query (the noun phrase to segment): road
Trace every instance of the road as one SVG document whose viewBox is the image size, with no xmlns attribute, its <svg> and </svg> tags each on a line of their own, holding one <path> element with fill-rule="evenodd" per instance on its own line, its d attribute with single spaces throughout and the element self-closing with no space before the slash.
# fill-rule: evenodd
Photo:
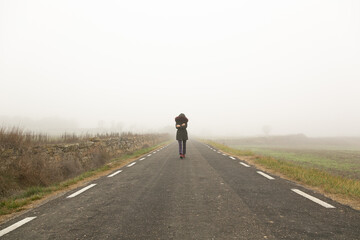
<svg viewBox="0 0 360 240">
<path fill-rule="evenodd" d="M 185 159 L 178 159 L 176 142 L 138 159 L 131 164 L 115 171 L 110 175 L 99 178 L 78 189 L 74 190 L 1 225 L 0 224 L 0 239 L 148 239 L 310 239 L 360 239 L 360 212 L 347 207 L 294 183 L 260 171 L 253 166 L 247 165 L 239 159 L 221 153 L 211 147 L 196 141 L 188 141 L 188 153 Z"/>
</svg>

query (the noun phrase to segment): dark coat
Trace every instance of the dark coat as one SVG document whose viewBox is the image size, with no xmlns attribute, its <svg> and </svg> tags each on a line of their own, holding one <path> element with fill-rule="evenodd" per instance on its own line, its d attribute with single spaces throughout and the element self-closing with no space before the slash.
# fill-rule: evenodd
<svg viewBox="0 0 360 240">
<path fill-rule="evenodd" d="M 186 131 L 188 119 L 182 114 L 175 118 L 175 120 L 176 124 L 175 126 L 176 126 L 177 131 L 176 136 L 176 140 L 188 140 L 188 136 L 187 129 Z M 180 127 L 178 127 L 176 125 L 178 125 L 180 125 Z M 182 124 L 185 124 L 183 127 Z"/>
</svg>

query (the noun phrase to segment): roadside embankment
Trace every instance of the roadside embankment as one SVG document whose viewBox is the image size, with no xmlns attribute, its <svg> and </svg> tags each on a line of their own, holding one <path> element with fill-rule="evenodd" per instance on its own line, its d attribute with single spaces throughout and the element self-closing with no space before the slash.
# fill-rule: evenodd
<svg viewBox="0 0 360 240">
<path fill-rule="evenodd" d="M 117 137 L 110 137 L 104 136 L 82 139 L 78 142 L 72 143 L 60 143 L 56 144 L 42 143 L 38 141 L 26 141 L 26 137 L 19 132 L 2 132 L 0 138 L 0 200 L 13 195 L 24 189 L 35 186 L 48 186 L 77 176 L 85 172 L 101 167 L 112 159 L 142 149 L 156 145 L 169 139 L 169 136 L 165 134 L 124 134 Z"/>
</svg>

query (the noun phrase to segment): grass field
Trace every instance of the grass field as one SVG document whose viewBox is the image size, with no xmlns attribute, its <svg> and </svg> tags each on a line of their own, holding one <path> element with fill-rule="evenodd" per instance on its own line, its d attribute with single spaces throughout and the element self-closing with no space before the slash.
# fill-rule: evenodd
<svg viewBox="0 0 360 240">
<path fill-rule="evenodd" d="M 315 189 L 344 204 L 349 205 L 356 209 L 360 209 L 360 139 L 349 139 L 352 141 L 342 141 L 345 139 L 309 139 L 302 137 L 299 138 L 292 136 L 288 137 L 254 138 L 205 140 L 206 143 L 211 145 L 218 149 L 238 157 L 241 159 L 273 173 Z"/>
<path fill-rule="evenodd" d="M 281 148 L 268 147 L 260 146 L 229 146 L 241 150 L 249 150 L 257 155 L 268 156 L 281 160 L 289 161 L 301 165 L 299 166 L 311 167 L 327 171 L 340 176 L 344 176 L 349 178 L 360 179 L 360 150 L 334 150 L 330 148 L 328 149 L 308 149 L 310 148 L 303 149 Z"/>
<path fill-rule="evenodd" d="M 333 174 L 359 180 L 360 178 L 360 138 L 308 138 L 302 135 L 292 135 L 294 136 L 289 136 L 249 138 L 226 140 L 221 140 L 222 143 L 232 148 L 253 152 L 257 155 L 268 156 L 284 161 L 288 161 L 301 166 L 314 168 L 327 171 Z"/>
</svg>

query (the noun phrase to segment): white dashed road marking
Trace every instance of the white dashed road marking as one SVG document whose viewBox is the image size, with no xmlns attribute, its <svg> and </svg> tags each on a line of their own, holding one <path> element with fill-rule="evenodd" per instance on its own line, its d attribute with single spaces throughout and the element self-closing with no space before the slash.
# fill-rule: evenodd
<svg viewBox="0 0 360 240">
<path fill-rule="evenodd" d="M 78 195 L 91 188 L 95 186 L 97 184 L 92 184 L 74 193 L 67 197 L 68 198 L 72 198 Z"/>
<path fill-rule="evenodd" d="M 274 178 L 260 171 L 257 171 L 257 173 L 261 175 L 270 180 L 274 180 Z"/>
<path fill-rule="evenodd" d="M 150 154 L 146 155 L 149 157 L 152 155 Z"/>
<path fill-rule="evenodd" d="M 108 177 L 112 177 L 122 172 L 122 170 L 118 170 L 120 171 L 117 171 L 112 174 L 108 175 Z"/>
<path fill-rule="evenodd" d="M 235 160 L 235 158 L 231 156 L 228 158 L 232 158 L 231 159 Z"/>
<path fill-rule="evenodd" d="M 138 160 L 141 161 L 145 160 L 145 158 L 141 158 L 141 159 Z"/>
<path fill-rule="evenodd" d="M 29 222 L 32 220 L 33 220 L 37 217 L 27 217 L 29 218 L 24 218 L 24 219 L 0 231 L 0 237 L 1 237 L 8 233 Z"/>
<path fill-rule="evenodd" d="M 127 167 L 131 167 L 137 163 L 135 162 L 132 163 L 128 165 L 127 166 Z"/>
<path fill-rule="evenodd" d="M 319 199 L 312 196 L 301 191 L 297 189 L 290 189 L 294 192 L 306 198 L 307 198 L 312 201 L 326 208 L 335 208 L 335 207 Z"/>
<path fill-rule="evenodd" d="M 28 217 L 24 219 L 4 229 L 0 231 L 0 237 L 8 233 L 25 224 L 31 221 L 37 217 Z"/>
<path fill-rule="evenodd" d="M 246 167 L 250 167 L 250 166 L 242 162 L 239 162 L 240 164 Z"/>
</svg>

